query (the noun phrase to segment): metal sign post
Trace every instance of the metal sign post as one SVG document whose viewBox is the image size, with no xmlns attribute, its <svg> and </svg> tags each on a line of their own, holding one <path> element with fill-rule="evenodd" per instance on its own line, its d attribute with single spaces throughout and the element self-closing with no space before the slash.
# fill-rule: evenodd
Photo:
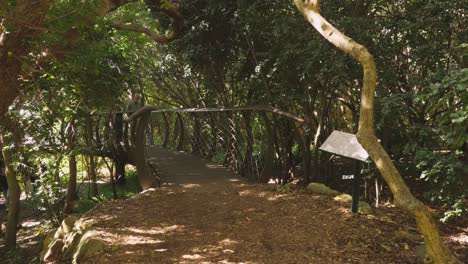
<svg viewBox="0 0 468 264">
<path fill-rule="evenodd" d="M 353 182 L 352 201 L 352 207 L 351 209 L 353 213 L 354 213 L 358 212 L 359 206 L 360 186 L 360 163 L 361 162 L 357 161 L 355 163 L 355 170 Z"/>
<path fill-rule="evenodd" d="M 353 180 L 352 205 L 352 212 L 358 212 L 359 205 L 360 183 L 360 170 L 361 166 L 360 162 L 370 162 L 369 156 L 368 154 L 357 140 L 356 135 L 339 131 L 333 131 L 332 133 L 326 140 L 319 149 L 327 152 L 356 160 L 355 166 L 355 170 Z"/>
</svg>

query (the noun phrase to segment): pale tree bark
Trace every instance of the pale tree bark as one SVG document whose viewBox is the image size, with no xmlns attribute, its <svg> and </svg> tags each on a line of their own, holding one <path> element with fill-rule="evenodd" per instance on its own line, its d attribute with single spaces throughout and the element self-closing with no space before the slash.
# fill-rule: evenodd
<svg viewBox="0 0 468 264">
<path fill-rule="evenodd" d="M 336 47 L 357 61 L 362 65 L 364 73 L 363 80 L 363 87 L 361 93 L 359 128 L 357 135 L 358 140 L 367 151 L 390 188 L 394 196 L 395 204 L 414 217 L 417 223 L 418 228 L 424 237 L 426 248 L 426 261 L 443 264 L 454 263 L 461 263 L 449 249 L 444 245 L 435 221 L 429 209 L 420 201 L 414 197 L 407 186 L 387 153 L 378 141 L 374 131 L 374 101 L 377 76 L 375 63 L 373 57 L 365 47 L 346 36 L 336 29 L 325 19 L 319 14 L 319 0 L 293 0 L 294 4 L 307 20 L 322 36 Z"/>
</svg>

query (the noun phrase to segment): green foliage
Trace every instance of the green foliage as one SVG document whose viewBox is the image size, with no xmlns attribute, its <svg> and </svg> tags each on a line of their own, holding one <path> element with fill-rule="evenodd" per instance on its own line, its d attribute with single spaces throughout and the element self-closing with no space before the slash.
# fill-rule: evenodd
<svg viewBox="0 0 468 264">
<path fill-rule="evenodd" d="M 444 78 L 441 83 L 432 84 L 428 92 L 424 93 L 420 96 L 421 100 L 429 100 L 437 102 L 433 105 L 429 106 L 428 114 L 429 114 L 435 117 L 434 121 L 438 123 L 438 128 L 441 132 L 442 138 L 451 150 L 455 150 L 463 146 L 468 140 L 468 134 L 466 130 L 468 126 L 468 68 L 464 68 L 459 72 L 457 72 Z"/>
<path fill-rule="evenodd" d="M 99 196 L 88 199 L 83 198 L 88 196 L 88 190 L 85 188 L 80 188 L 79 197 L 83 197 L 81 204 L 77 209 L 78 209 L 77 213 L 82 211 L 86 209 L 92 209 L 92 202 L 96 203 L 97 202 L 110 200 L 114 199 L 113 195 L 112 184 L 109 182 L 98 184 L 98 190 Z M 122 186 L 116 184 L 117 198 L 128 198 L 132 196 L 141 192 L 141 187 L 135 170 L 131 170 L 126 172 L 126 184 Z"/>
<path fill-rule="evenodd" d="M 83 214 L 90 210 L 96 206 L 96 201 L 95 201 L 91 199 L 80 199 L 76 201 L 75 202 L 73 206 L 73 213 L 79 214 Z"/>
<path fill-rule="evenodd" d="M 96 18 L 96 1 L 53 1 L 44 24 L 45 34 L 39 33 L 30 56 L 22 58 L 23 68 L 32 73 L 22 79 L 26 88 L 21 97 L 21 106 L 16 118 L 23 138 L 28 138 L 32 146 L 21 150 L 36 158 L 47 156 L 42 145 L 50 145 L 46 151 L 57 161 L 72 152 L 81 153 L 86 149 L 68 149 L 66 130 L 72 119 L 82 123 L 88 112 L 124 109 L 126 93 L 142 92 L 148 102 L 161 108 L 227 106 L 268 104 L 306 117 L 312 138 L 322 117 L 322 130 L 317 145 L 333 130 L 355 131 L 358 120 L 362 70 L 352 59 L 341 54 L 312 29 L 289 1 L 250 1 L 208 0 L 177 1 L 184 20 L 184 30 L 177 40 L 167 45 L 155 45 L 144 33 L 115 30 L 113 23 L 138 24 L 159 33 L 166 32 L 171 21 L 160 12 L 174 7 L 171 2 L 146 0 L 129 3 L 103 18 Z M 446 207 L 448 216 L 461 214 L 465 188 L 468 115 L 466 55 L 467 44 L 465 2 L 460 0 L 448 1 L 342 1 L 332 0 L 322 4 L 321 13 L 340 30 L 366 46 L 376 58 L 379 78 L 377 93 L 376 127 L 380 138 L 410 182 L 418 182 L 422 177 L 427 198 Z M 42 209 L 56 207 L 61 194 L 60 187 L 52 181 L 59 170 L 51 160 L 38 195 Z M 56 48 L 57 59 L 48 61 L 46 67 L 37 70 L 38 55 L 48 50 Z M 252 121 L 255 142 L 261 142 L 266 136 L 257 131 L 265 131 L 261 120 Z M 104 185 L 100 199 L 110 199 L 112 193 L 110 185 Z M 264 145 L 254 144 L 253 155 L 262 156 Z M 294 144 L 292 152 L 296 162 L 301 150 Z M 133 191 L 120 189 L 119 196 L 130 195 Z M 285 129 L 278 137 L 287 136 L 289 129 Z M 216 159 L 222 163 L 224 157 L 218 153 Z M 60 172 L 59 177 L 66 181 L 66 173 Z M 79 133 L 79 142 L 84 144 L 84 137 Z"/>
<path fill-rule="evenodd" d="M 50 168 L 43 174 L 36 184 L 37 189 L 33 194 L 33 201 L 36 205 L 38 210 L 42 211 L 44 216 L 46 220 L 54 225 L 58 225 L 62 220 L 62 211 L 64 204 L 65 193 L 60 183 L 55 181 L 54 182 L 55 176 L 51 172 L 60 168 Z"/>
<path fill-rule="evenodd" d="M 417 167 L 422 171 L 421 176 L 422 179 L 430 183 L 432 187 L 426 195 L 432 202 L 447 206 L 444 219 L 444 221 L 453 216 L 460 216 L 464 213 L 468 212 L 468 209 L 462 205 L 464 205 L 464 201 L 468 196 L 468 191 L 464 181 L 467 174 L 468 176 L 468 169 L 463 161 L 456 154 L 448 153 L 443 153 L 425 150 L 418 150 L 415 159 L 417 163 Z"/>
<path fill-rule="evenodd" d="M 421 172 L 421 178 L 430 183 L 432 187 L 426 195 L 434 202 L 441 203 L 448 208 L 443 219 L 446 220 L 452 216 L 459 216 L 468 211 L 464 205 L 464 201 L 468 196 L 468 189 L 465 177 L 468 175 L 468 169 L 466 162 L 467 155 L 466 151 L 468 139 L 467 129 L 468 125 L 468 92 L 466 88 L 468 85 L 468 68 L 446 77 L 439 83 L 432 84 L 426 92 L 419 95 L 417 100 L 435 102 L 435 104 L 427 106 L 429 109 L 428 114 L 432 116 L 432 130 L 428 139 L 429 144 L 423 148 L 417 150 L 415 160 L 418 168 Z"/>
<path fill-rule="evenodd" d="M 462 61 L 466 53 L 464 46 L 467 36 L 463 28 L 467 21 L 461 12 L 464 1 L 417 1 L 406 1 L 397 9 L 391 8 L 395 3 L 385 2 L 375 6 L 378 16 L 375 21 L 375 34 L 377 46 L 369 45 L 374 50 L 379 71 L 379 88 L 377 92 L 377 107 L 376 126 L 385 146 L 389 150 L 400 169 L 410 182 L 423 182 L 421 189 L 432 203 L 443 205 L 446 211 L 445 221 L 448 217 L 463 214 L 462 204 L 466 196 L 466 176 L 467 108 L 467 73 Z"/>
</svg>

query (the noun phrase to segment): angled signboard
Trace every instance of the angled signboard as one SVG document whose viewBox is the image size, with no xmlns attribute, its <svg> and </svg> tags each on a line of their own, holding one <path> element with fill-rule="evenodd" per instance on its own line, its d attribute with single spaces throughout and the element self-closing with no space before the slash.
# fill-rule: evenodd
<svg viewBox="0 0 468 264">
<path fill-rule="evenodd" d="M 339 131 L 333 131 L 332 133 L 320 147 L 320 150 L 335 154 L 345 157 L 365 162 L 370 162 L 369 156 L 367 152 L 357 140 L 356 135 Z"/>
</svg>

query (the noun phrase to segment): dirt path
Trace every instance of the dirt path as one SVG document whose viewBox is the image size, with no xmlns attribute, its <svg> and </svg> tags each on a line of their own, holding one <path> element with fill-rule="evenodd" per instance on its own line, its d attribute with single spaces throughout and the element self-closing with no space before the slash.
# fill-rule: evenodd
<svg viewBox="0 0 468 264">
<path fill-rule="evenodd" d="M 128 200 L 118 200 L 100 203 L 96 208 L 85 214 L 83 218 L 92 222 L 100 237 L 109 243 L 103 253 L 82 263 L 291 263 L 422 263 L 416 258 L 415 249 L 423 241 L 416 231 L 413 221 L 394 208 L 387 208 L 377 217 L 352 214 L 348 207 L 334 201 L 332 197 L 296 192 L 285 194 L 272 191 L 274 186 L 249 184 L 221 166 L 205 162 L 182 153 L 176 153 L 154 148 L 152 154 L 161 156 L 157 161 L 169 183 L 159 189 L 146 192 Z M 468 263 L 468 228 L 467 221 L 463 221 L 445 231 L 446 240 L 451 237 L 450 244 L 462 260 Z M 24 228 L 20 233 L 20 245 L 25 247 L 24 253 L 33 256 L 37 260 L 38 246 L 30 247 L 29 236 L 33 229 Z M 0 242 L 0 254 L 3 249 Z M 28 221 L 36 218 L 28 217 Z"/>
<path fill-rule="evenodd" d="M 156 148 L 152 152 L 162 158 L 158 159 L 158 163 L 170 184 L 126 201 L 115 201 L 101 204 L 86 215 L 100 232 L 100 236 L 110 244 L 109 248 L 97 258 L 90 259 L 85 263 L 393 263 L 415 262 L 414 248 L 417 242 L 398 239 L 388 240 L 393 234 L 399 224 L 390 220 L 385 221 L 379 218 L 351 214 L 348 209 L 333 201 L 330 197 L 307 194 L 280 194 L 273 192 L 269 186 L 248 184 L 231 172 L 218 165 L 205 162 L 182 153 L 175 153 Z"/>
</svg>

